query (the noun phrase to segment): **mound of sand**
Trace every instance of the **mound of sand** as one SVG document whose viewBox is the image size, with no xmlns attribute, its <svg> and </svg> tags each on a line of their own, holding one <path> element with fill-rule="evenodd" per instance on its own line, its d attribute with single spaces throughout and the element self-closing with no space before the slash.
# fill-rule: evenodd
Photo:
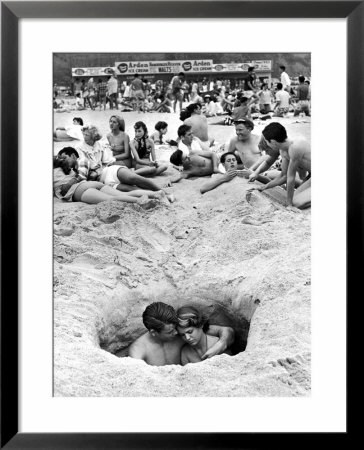
<svg viewBox="0 0 364 450">
<path fill-rule="evenodd" d="M 238 178 L 202 196 L 199 190 L 205 179 L 181 180 L 167 191 L 174 193 L 177 200 L 174 204 L 157 203 L 153 208 L 146 210 L 137 205 L 118 202 L 105 202 L 97 205 L 54 203 L 54 391 L 56 396 L 304 396 L 310 394 L 310 212 L 291 212 L 257 191 L 246 201 L 247 181 Z M 246 351 L 234 356 L 222 355 L 202 363 L 183 366 L 152 367 L 141 361 L 116 356 L 144 331 L 140 315 L 151 301 L 163 301 L 175 306 L 192 301 L 207 305 L 218 303 L 228 307 L 235 316 L 251 321 Z M 145 120 L 151 131 L 153 123 L 168 118 L 171 138 L 180 123 L 175 115 L 126 113 L 127 131 L 131 131 L 134 120 Z M 77 114 L 97 124 L 105 133 L 110 113 L 85 111 Z M 217 140 L 224 143 L 234 132 L 233 127 L 214 126 Z M 310 124 L 291 124 L 293 118 L 285 119 L 289 135 L 298 129 L 307 135 Z M 69 114 L 55 115 L 56 126 L 64 124 L 72 119 Z M 174 172 L 170 169 L 156 181 L 162 183 Z M 163 150 L 159 158 L 167 160 L 168 150 Z M 63 147 L 62 143 L 55 143 L 55 151 Z"/>
</svg>

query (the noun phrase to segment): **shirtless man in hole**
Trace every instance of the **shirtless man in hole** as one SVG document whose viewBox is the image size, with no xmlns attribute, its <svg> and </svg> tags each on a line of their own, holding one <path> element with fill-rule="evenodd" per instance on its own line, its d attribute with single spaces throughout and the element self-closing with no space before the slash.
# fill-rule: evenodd
<svg viewBox="0 0 364 450">
<path fill-rule="evenodd" d="M 178 334 L 176 327 L 178 325 L 177 314 L 173 307 L 161 302 L 154 302 L 147 307 L 142 316 L 144 324 L 148 331 L 133 342 L 129 348 L 129 356 L 136 359 L 140 359 L 144 361 L 149 365 L 160 366 L 175 364 L 181 364 L 181 350 L 185 343 Z M 210 325 L 208 334 L 219 337 L 219 340 L 211 347 L 207 351 L 201 358 L 203 360 L 222 353 L 234 342 L 234 330 L 229 327 L 224 327 L 216 325 Z"/>
</svg>

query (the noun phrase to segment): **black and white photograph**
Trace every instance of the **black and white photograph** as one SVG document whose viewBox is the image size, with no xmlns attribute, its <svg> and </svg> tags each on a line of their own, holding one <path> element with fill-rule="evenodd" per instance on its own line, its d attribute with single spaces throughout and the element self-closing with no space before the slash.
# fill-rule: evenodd
<svg viewBox="0 0 364 450">
<path fill-rule="evenodd" d="M 53 53 L 53 86 L 49 86 L 53 107 L 53 213 L 53 397 L 311 397 L 311 111 L 311 86 L 311 52 L 257 53 L 246 51 L 239 53 L 109 53 Z"/>
</svg>

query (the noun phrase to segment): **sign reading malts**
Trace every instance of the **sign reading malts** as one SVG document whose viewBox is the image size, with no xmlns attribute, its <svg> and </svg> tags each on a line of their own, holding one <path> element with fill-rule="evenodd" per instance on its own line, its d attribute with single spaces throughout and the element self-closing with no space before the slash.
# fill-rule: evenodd
<svg viewBox="0 0 364 450">
<path fill-rule="evenodd" d="M 73 77 L 84 76 L 101 76 L 110 75 L 114 73 L 115 69 L 114 67 L 89 67 L 85 68 L 72 68 L 72 75 Z"/>
<path fill-rule="evenodd" d="M 116 74 L 123 74 L 127 75 L 134 74 L 164 74 L 168 73 L 173 74 L 181 72 L 191 73 L 202 72 L 209 72 L 213 71 L 213 60 L 176 60 L 174 61 L 143 61 L 135 62 L 127 61 L 115 63 L 115 70 Z"/>
</svg>

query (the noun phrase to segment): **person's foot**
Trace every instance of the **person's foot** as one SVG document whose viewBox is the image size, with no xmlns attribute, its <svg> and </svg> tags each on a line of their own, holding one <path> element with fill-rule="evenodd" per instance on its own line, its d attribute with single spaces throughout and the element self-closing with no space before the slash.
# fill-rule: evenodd
<svg viewBox="0 0 364 450">
<path fill-rule="evenodd" d="M 162 190 L 155 192 L 155 199 L 158 199 L 160 202 L 165 204 L 169 206 L 169 202 L 168 195 Z"/>
<path fill-rule="evenodd" d="M 141 207 L 144 209 L 149 209 L 155 206 L 155 204 L 154 199 L 149 199 L 147 195 L 143 195 L 143 196 L 138 198 L 136 203 Z"/>
<path fill-rule="evenodd" d="M 170 179 L 168 179 L 162 186 L 162 188 L 171 187 L 172 185 L 172 183 Z"/>
<path fill-rule="evenodd" d="M 166 196 L 169 202 L 172 203 L 176 201 L 176 199 L 174 195 L 175 194 L 167 194 Z"/>
</svg>

